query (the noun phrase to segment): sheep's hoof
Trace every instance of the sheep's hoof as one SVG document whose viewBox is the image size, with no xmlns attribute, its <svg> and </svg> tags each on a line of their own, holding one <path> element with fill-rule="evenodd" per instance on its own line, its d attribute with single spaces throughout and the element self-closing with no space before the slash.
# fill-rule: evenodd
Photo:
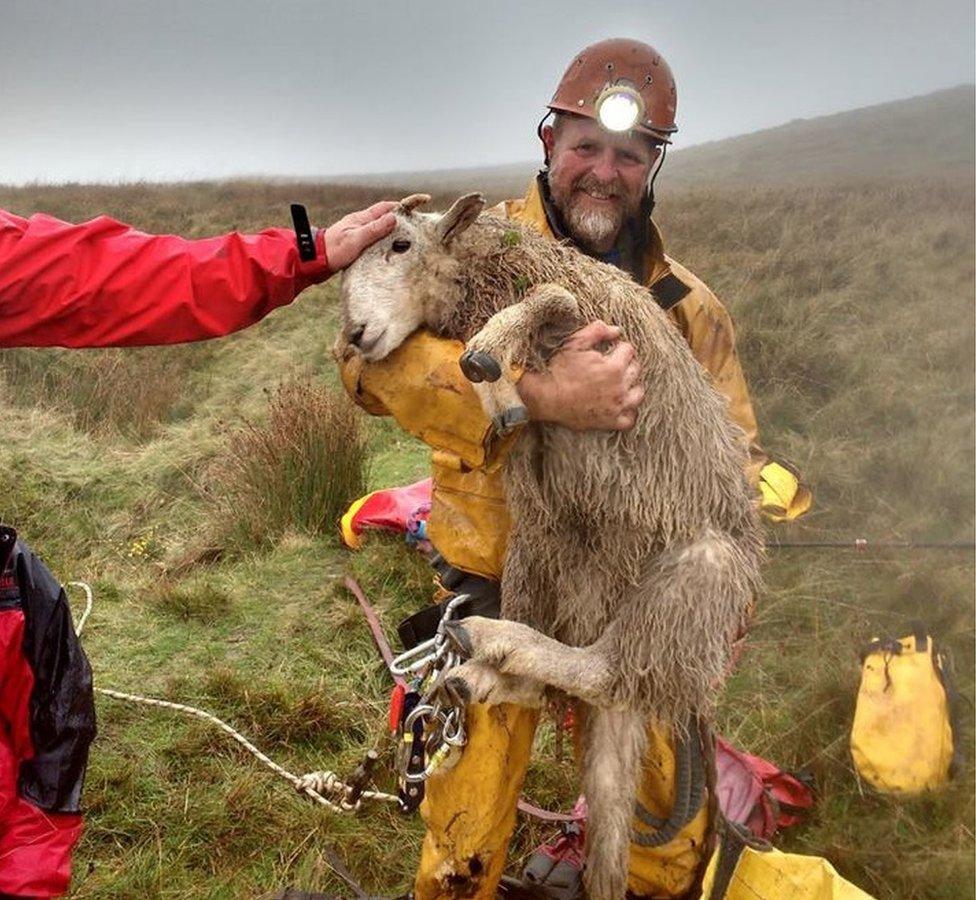
<svg viewBox="0 0 976 900">
<path fill-rule="evenodd" d="M 482 351 L 466 351 L 461 357 L 459 362 L 463 373 L 471 382 L 479 383 L 484 381 L 495 382 L 501 377 L 501 365 L 490 355 Z"/>
<path fill-rule="evenodd" d="M 529 418 L 527 410 L 525 406 L 516 406 L 508 409 L 499 415 L 494 417 L 493 422 L 494 427 L 497 433 L 504 435 L 527 422 Z"/>
<path fill-rule="evenodd" d="M 459 622 L 449 621 L 443 625 L 445 635 L 453 648 L 466 658 L 470 658 L 473 652 L 473 645 L 467 632 Z"/>
</svg>

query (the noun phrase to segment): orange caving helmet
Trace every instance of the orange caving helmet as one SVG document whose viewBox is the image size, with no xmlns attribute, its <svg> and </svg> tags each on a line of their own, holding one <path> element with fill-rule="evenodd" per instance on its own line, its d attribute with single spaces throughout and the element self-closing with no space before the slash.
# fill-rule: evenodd
<svg viewBox="0 0 976 900">
<path fill-rule="evenodd" d="M 548 106 L 552 112 L 572 114 L 595 119 L 611 130 L 636 130 L 664 143 L 670 143 L 672 134 L 676 131 L 676 86 L 670 67 L 658 51 L 643 42 L 616 37 L 593 44 L 579 52 L 560 81 Z"/>
</svg>

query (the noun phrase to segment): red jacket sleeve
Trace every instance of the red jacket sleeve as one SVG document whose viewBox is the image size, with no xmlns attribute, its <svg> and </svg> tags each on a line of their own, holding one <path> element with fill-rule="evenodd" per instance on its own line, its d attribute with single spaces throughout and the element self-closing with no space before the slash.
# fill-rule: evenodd
<svg viewBox="0 0 976 900">
<path fill-rule="evenodd" d="M 0 210 L 0 346 L 106 347 L 178 343 L 223 336 L 257 322 L 270 311 L 293 300 L 303 289 L 330 276 L 322 231 L 317 232 L 318 259 L 307 263 L 300 261 L 294 233 L 287 229 L 270 229 L 256 235 L 231 234 L 211 239 L 189 240 L 174 235 L 148 235 L 104 216 L 75 226 L 41 214 L 25 219 Z"/>
</svg>

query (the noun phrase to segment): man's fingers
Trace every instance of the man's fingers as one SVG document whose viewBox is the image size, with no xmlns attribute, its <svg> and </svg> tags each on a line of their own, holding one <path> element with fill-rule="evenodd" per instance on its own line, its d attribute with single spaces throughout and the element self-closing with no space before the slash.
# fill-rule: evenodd
<svg viewBox="0 0 976 900">
<path fill-rule="evenodd" d="M 395 226 L 395 216 L 389 207 L 396 206 L 389 201 L 370 207 L 377 215 L 372 214 L 369 210 L 363 211 L 362 215 L 370 214 L 370 218 L 358 224 L 352 224 L 352 219 L 355 214 L 348 216 L 326 229 L 325 236 L 326 249 L 331 269 L 337 271 L 346 268 L 368 247 L 391 232 Z M 381 212 L 385 206 L 387 211 Z"/>
<path fill-rule="evenodd" d="M 636 412 L 632 410 L 629 410 L 620 414 L 615 421 L 615 426 L 616 430 L 624 431 L 629 430 L 633 427 L 636 421 Z"/>
<path fill-rule="evenodd" d="M 354 233 L 358 238 L 363 240 L 367 246 L 380 238 L 385 236 L 391 232 L 395 225 L 395 216 L 391 213 L 387 213 L 381 217 L 360 226 Z"/>
<path fill-rule="evenodd" d="M 624 399 L 624 406 L 626 410 L 631 411 L 636 410 L 642 401 L 645 395 L 645 388 L 641 385 L 637 385 L 628 390 Z"/>
<path fill-rule="evenodd" d="M 636 355 L 635 348 L 629 342 L 623 341 L 614 346 L 609 355 L 609 358 L 626 370 L 635 359 Z"/>
<path fill-rule="evenodd" d="M 572 334 L 567 343 L 571 342 L 578 349 L 591 349 L 602 343 L 613 343 L 620 337 L 620 327 L 612 326 L 598 320 L 586 325 Z"/>
<path fill-rule="evenodd" d="M 361 225 L 380 218 L 393 211 L 397 205 L 397 201 L 380 201 L 365 209 L 348 214 L 345 218 L 348 225 Z"/>
<path fill-rule="evenodd" d="M 625 370 L 624 375 L 624 383 L 629 388 L 638 384 L 640 380 L 641 370 L 638 362 L 635 357 L 629 364 Z"/>
</svg>

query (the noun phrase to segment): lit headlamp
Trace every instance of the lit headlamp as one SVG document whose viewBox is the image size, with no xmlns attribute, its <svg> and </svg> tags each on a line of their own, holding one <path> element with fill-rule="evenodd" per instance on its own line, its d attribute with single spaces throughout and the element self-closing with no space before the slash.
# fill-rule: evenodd
<svg viewBox="0 0 976 900">
<path fill-rule="evenodd" d="M 630 84 L 620 82 L 605 86 L 595 102 L 595 111 L 598 120 L 603 127 L 612 132 L 622 132 L 630 130 L 642 117 L 644 110 L 644 102 L 639 92 Z"/>
</svg>

